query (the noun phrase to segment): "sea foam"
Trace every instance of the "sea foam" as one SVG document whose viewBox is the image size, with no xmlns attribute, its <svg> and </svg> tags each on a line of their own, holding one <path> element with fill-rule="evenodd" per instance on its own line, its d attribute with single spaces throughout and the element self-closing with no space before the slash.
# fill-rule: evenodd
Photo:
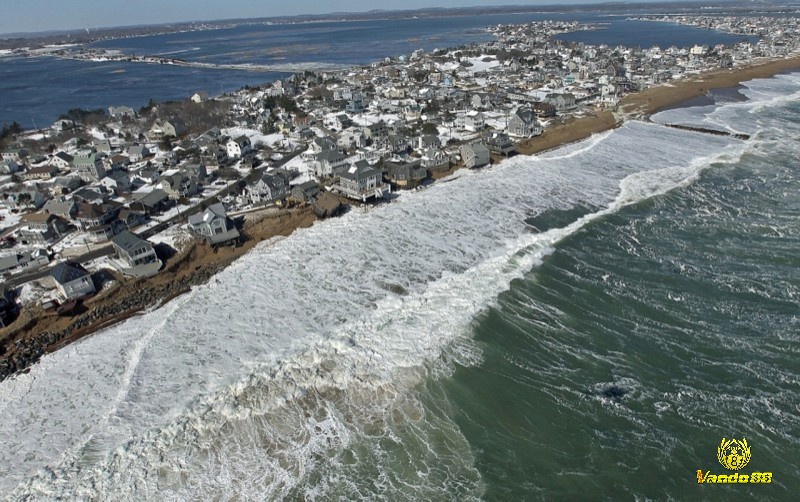
<svg viewBox="0 0 800 502">
<path fill-rule="evenodd" d="M 0 486 L 13 497 L 28 496 L 121 499 L 133 497 L 223 498 L 234 494 L 263 498 L 324 498 L 333 494 L 395 498 L 399 494 L 429 498 L 449 492 L 478 497 L 481 487 L 468 446 L 445 411 L 416 399 L 415 390 L 429 377 L 444 348 L 468 336 L 471 320 L 566 237 L 619 208 L 677 187 L 719 157 L 741 153 L 744 144 L 735 140 L 666 129 L 652 124 L 630 123 L 617 130 L 536 158 L 518 157 L 483 171 L 465 172 L 420 192 L 403 194 L 393 203 L 351 213 L 297 232 L 290 237 L 264 243 L 203 285 L 157 310 L 104 331 L 46 357 L 30 372 L 0 385 L 0 439 L 3 476 Z M 597 210 L 565 227 L 537 234 L 524 221 L 547 209 L 570 209 L 578 204 Z M 374 493 L 347 479 L 353 464 L 376 464 Z M 391 444 L 421 453 L 401 461 Z"/>
</svg>

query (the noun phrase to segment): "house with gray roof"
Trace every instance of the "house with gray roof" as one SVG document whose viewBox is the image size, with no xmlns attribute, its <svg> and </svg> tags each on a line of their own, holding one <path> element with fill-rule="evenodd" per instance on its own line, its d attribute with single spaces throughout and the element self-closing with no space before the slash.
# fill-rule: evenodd
<svg viewBox="0 0 800 502">
<path fill-rule="evenodd" d="M 146 240 L 142 239 L 129 231 L 125 230 L 112 238 L 111 242 L 117 256 L 128 269 L 132 269 L 144 265 L 153 264 L 159 262 L 157 255 L 151 243 Z"/>
<path fill-rule="evenodd" d="M 507 126 L 507 133 L 512 136 L 528 138 L 542 134 L 542 128 L 532 108 L 527 107 L 523 107 L 516 110 L 514 114 L 509 118 Z"/>
<path fill-rule="evenodd" d="M 410 161 L 404 161 L 396 162 L 392 161 L 386 162 L 384 166 L 386 170 L 385 178 L 395 185 L 404 188 L 413 188 L 417 186 L 426 178 L 428 173 L 426 168 L 421 165 L 421 159 L 415 159 Z"/>
<path fill-rule="evenodd" d="M 131 145 L 128 149 L 127 153 L 129 158 L 131 162 L 138 162 L 148 157 L 152 154 L 149 149 L 145 146 L 141 145 Z"/>
<path fill-rule="evenodd" d="M 172 200 L 166 192 L 159 189 L 155 189 L 150 192 L 140 195 L 135 201 L 130 204 L 131 209 L 137 210 L 144 214 L 151 215 L 158 214 L 166 210 L 174 204 Z"/>
<path fill-rule="evenodd" d="M 73 161 L 74 168 L 79 177 L 85 182 L 89 183 L 98 181 L 106 175 L 106 171 L 101 157 L 94 150 L 84 150 L 77 153 Z"/>
<path fill-rule="evenodd" d="M 65 261 L 55 266 L 50 275 L 54 280 L 59 293 L 63 300 L 70 300 L 80 298 L 96 292 L 94 284 L 88 271 L 78 264 Z"/>
<path fill-rule="evenodd" d="M 254 184 L 246 188 L 246 194 L 252 204 L 271 202 L 285 197 L 289 194 L 291 189 L 288 174 L 284 171 L 277 171 L 277 172 L 265 174 Z"/>
<path fill-rule="evenodd" d="M 382 198 L 387 193 L 391 192 L 390 186 L 382 181 L 382 171 L 371 166 L 365 160 L 359 160 L 353 164 L 346 170 L 340 173 L 338 181 L 332 188 L 341 193 L 346 197 L 364 202 L 370 198 Z"/>
<path fill-rule="evenodd" d="M 240 235 L 233 222 L 227 215 L 222 203 L 215 203 L 208 207 L 201 213 L 197 213 L 189 216 L 189 226 L 193 233 L 206 239 L 210 244 L 214 245 L 223 243 L 238 239 Z"/>
<path fill-rule="evenodd" d="M 18 273 L 27 270 L 34 270 L 45 265 L 51 261 L 46 250 L 42 249 L 32 250 L 21 253 L 16 253 L 8 256 L 0 257 L 0 274 L 9 274 Z"/>
<path fill-rule="evenodd" d="M 72 219 L 77 212 L 77 206 L 74 201 L 63 197 L 48 200 L 42 208 L 42 211 L 47 214 L 52 214 L 60 217 L 68 221 Z"/>
<path fill-rule="evenodd" d="M 466 144 L 461 146 L 459 150 L 461 156 L 464 163 L 467 168 L 475 168 L 484 166 L 490 164 L 490 152 L 486 146 L 478 143 L 473 143 L 471 144 Z"/>
</svg>

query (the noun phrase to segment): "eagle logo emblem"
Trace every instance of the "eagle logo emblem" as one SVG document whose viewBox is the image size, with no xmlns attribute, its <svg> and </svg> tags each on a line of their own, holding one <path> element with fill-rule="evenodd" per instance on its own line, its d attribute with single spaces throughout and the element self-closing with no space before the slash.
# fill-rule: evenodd
<svg viewBox="0 0 800 502">
<path fill-rule="evenodd" d="M 739 470 L 746 466 L 750 460 L 751 456 L 750 448 L 747 443 L 746 438 L 744 438 L 740 441 L 736 439 L 727 440 L 723 438 L 718 448 L 718 460 L 722 466 L 730 470 Z"/>
</svg>

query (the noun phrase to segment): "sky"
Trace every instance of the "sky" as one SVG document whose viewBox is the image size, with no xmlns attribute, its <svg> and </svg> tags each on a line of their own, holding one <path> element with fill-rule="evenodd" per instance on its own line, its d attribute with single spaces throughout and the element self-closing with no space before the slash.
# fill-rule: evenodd
<svg viewBox="0 0 800 502">
<path fill-rule="evenodd" d="M 306 14 L 322 14 L 334 12 L 357 12 L 376 9 L 414 9 L 428 7 L 450 7 L 496 5 L 540 5 L 560 3 L 599 3 L 606 0 L 574 0 L 570 1 L 544 0 L 393 0 L 378 3 L 362 0 L 123 0 L 0 0 L 0 34 L 98 28 L 105 27 L 238 18 L 265 17 Z"/>
</svg>

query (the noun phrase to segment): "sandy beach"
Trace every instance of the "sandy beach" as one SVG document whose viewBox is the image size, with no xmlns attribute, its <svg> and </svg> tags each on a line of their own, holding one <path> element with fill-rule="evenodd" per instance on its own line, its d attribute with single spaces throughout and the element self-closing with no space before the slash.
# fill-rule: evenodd
<svg viewBox="0 0 800 502">
<path fill-rule="evenodd" d="M 120 282 L 85 302 L 80 312 L 70 317 L 45 316 L 38 308 L 24 309 L 17 321 L 9 327 L 0 330 L 0 380 L 35 363 L 42 354 L 53 351 L 98 330 L 121 321 L 155 305 L 159 305 L 188 291 L 192 286 L 203 283 L 262 241 L 278 235 L 290 235 L 294 230 L 312 225 L 317 219 L 310 207 L 247 218 L 243 228 L 247 241 L 236 248 L 224 248 L 214 251 L 205 243 L 196 242 L 168 260 L 162 273 L 148 279 Z M 705 94 L 711 89 L 730 88 L 752 79 L 769 77 L 788 70 L 800 69 L 800 55 L 732 70 L 723 70 L 689 77 L 624 97 L 615 109 L 596 109 L 579 118 L 569 118 L 548 128 L 542 135 L 521 143 L 518 148 L 520 155 L 531 155 L 588 138 L 592 135 L 617 127 L 627 119 L 645 119 L 651 114 Z M 453 168 L 434 179 L 448 175 L 458 168 Z"/>
</svg>

